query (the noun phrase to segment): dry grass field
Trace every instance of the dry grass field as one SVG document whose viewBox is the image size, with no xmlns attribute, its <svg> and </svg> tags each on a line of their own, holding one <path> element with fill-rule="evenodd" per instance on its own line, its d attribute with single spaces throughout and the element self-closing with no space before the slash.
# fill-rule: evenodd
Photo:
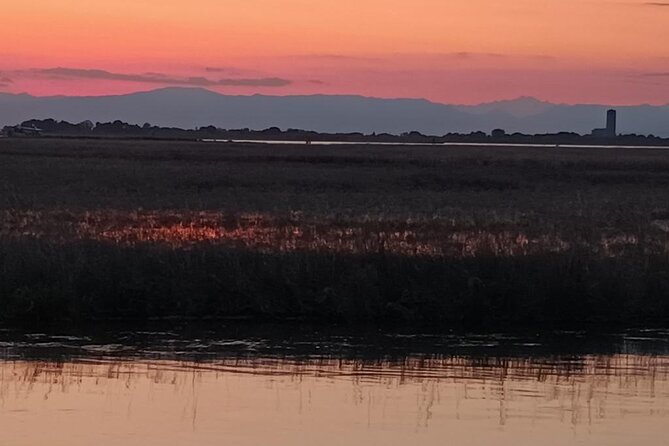
<svg viewBox="0 0 669 446">
<path fill-rule="evenodd" d="M 66 320 L 238 317 L 338 321 L 379 321 L 440 324 L 625 322 L 630 324 L 668 321 L 669 309 L 669 151 L 653 150 L 421 146 L 349 146 L 341 147 L 136 141 L 41 139 L 0 139 L 0 319 L 30 323 Z"/>
</svg>

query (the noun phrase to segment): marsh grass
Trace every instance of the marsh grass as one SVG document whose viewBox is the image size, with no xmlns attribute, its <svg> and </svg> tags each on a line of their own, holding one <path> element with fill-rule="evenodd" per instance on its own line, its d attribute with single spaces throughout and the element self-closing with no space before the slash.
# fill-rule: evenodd
<svg viewBox="0 0 669 446">
<path fill-rule="evenodd" d="M 660 151 L 572 150 L 498 148 L 327 147 L 224 145 L 145 141 L 5 140 L 0 143 L 0 320 L 31 324 L 64 321 L 85 322 L 106 319 L 210 319 L 239 317 L 340 322 L 380 322 L 428 324 L 572 324 L 585 322 L 662 323 L 669 320 L 669 153 Z"/>
<path fill-rule="evenodd" d="M 219 318 L 246 317 L 285 320 L 318 320 L 334 322 L 395 322 L 429 324 L 541 323 L 616 322 L 626 323 L 661 322 L 668 319 L 669 265 L 666 256 L 634 253 L 608 258 L 581 251 L 509 257 L 489 255 L 456 258 L 412 257 L 384 253 L 355 255 L 312 252 L 264 252 L 204 245 L 182 249 L 150 244 L 124 246 L 109 242 L 81 241 L 63 245 L 36 239 L 19 238 L 0 240 L 1 296 L 0 311 L 5 320 L 43 323 L 58 320 L 87 321 L 103 319 Z"/>
</svg>

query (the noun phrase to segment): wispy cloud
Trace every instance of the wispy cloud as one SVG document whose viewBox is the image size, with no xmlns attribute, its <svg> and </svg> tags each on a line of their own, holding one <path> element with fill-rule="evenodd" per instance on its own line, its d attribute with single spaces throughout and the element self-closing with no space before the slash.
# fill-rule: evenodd
<svg viewBox="0 0 669 446">
<path fill-rule="evenodd" d="M 298 55 L 287 56 L 291 59 L 300 59 L 325 62 L 380 62 L 384 60 L 384 57 L 370 56 L 354 55 L 332 54 L 296 54 Z"/>
<path fill-rule="evenodd" d="M 3 76 L 0 76 L 0 87 L 7 87 L 13 84 L 13 80 L 11 78 Z"/>
<path fill-rule="evenodd" d="M 665 78 L 663 77 L 669 78 L 669 72 L 652 72 L 650 73 L 644 73 L 640 75 L 641 77 L 654 78 Z"/>
<path fill-rule="evenodd" d="M 426 53 L 404 54 L 397 54 L 397 56 L 411 57 L 430 58 L 437 60 L 495 60 L 510 59 L 515 60 L 519 59 L 532 60 L 550 60 L 554 59 L 552 56 L 540 54 L 529 54 L 525 55 L 521 54 L 487 52 L 478 52 L 460 51 L 462 52 L 442 53 Z"/>
<path fill-rule="evenodd" d="M 669 7 L 669 2 L 648 2 L 644 3 L 645 6 L 658 7 Z"/>
<path fill-rule="evenodd" d="M 536 63 L 554 60 L 554 57 L 540 54 L 532 54 L 528 55 L 487 52 L 480 52 L 461 51 L 445 53 L 429 52 L 401 53 L 403 52 L 365 55 L 317 54 L 307 54 L 287 56 L 291 60 L 310 64 L 329 65 L 363 66 L 374 68 L 397 64 L 403 61 L 410 63 L 414 61 L 426 63 L 455 63 L 464 64 L 497 63 L 502 60 L 515 60 L 532 62 Z"/>
<path fill-rule="evenodd" d="M 31 69 L 21 73 L 25 74 L 61 80 L 74 80 L 81 79 L 144 83 L 167 85 L 175 85 L 199 87 L 233 86 L 244 87 L 282 87 L 292 84 L 291 80 L 275 77 L 249 78 L 226 78 L 212 79 L 200 76 L 192 77 L 180 77 L 157 73 L 134 74 L 130 73 L 119 73 L 98 69 L 87 69 L 62 67 L 45 68 Z"/>
<path fill-rule="evenodd" d="M 204 68 L 204 71 L 208 73 L 225 73 L 229 75 L 240 75 L 243 71 L 239 69 L 234 67 L 218 66 L 209 66 Z"/>
<path fill-rule="evenodd" d="M 434 56 L 441 57 L 451 57 L 463 59 L 475 58 L 479 58 L 483 57 L 488 58 L 504 58 L 509 56 L 499 53 L 480 53 L 470 52 L 462 51 L 464 52 L 446 53 L 437 54 Z"/>
</svg>

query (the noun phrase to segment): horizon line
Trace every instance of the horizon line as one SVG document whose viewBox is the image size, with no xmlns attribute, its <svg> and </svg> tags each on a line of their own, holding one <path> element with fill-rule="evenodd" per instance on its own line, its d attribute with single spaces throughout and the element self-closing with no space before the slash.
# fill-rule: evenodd
<svg viewBox="0 0 669 446">
<path fill-rule="evenodd" d="M 201 91 L 224 97 L 265 97 L 274 98 L 317 97 L 349 97 L 379 100 L 398 101 L 404 100 L 421 101 L 433 104 L 456 107 L 473 107 L 490 105 L 502 102 L 514 102 L 526 99 L 553 106 L 591 106 L 614 107 L 639 107 L 643 106 L 656 107 L 669 107 L 669 103 L 655 105 L 648 103 L 620 104 L 561 102 L 553 102 L 529 95 L 522 95 L 510 98 L 492 99 L 486 102 L 470 103 L 472 104 L 440 102 L 421 97 L 395 97 L 373 96 L 351 93 L 344 93 L 330 94 L 324 93 L 302 94 L 266 94 L 262 93 L 244 94 L 227 94 L 218 92 L 205 87 L 189 86 L 167 86 L 152 89 L 131 91 L 126 93 L 91 95 L 66 95 L 62 94 L 38 95 L 26 92 L 17 93 L 0 91 L 0 95 L 25 96 L 42 99 L 55 98 L 99 98 L 129 96 L 170 90 Z"/>
</svg>

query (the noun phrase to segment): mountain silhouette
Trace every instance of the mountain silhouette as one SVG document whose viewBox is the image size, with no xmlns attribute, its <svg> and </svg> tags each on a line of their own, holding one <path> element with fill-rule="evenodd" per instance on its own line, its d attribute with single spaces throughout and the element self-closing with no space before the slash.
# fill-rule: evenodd
<svg viewBox="0 0 669 446">
<path fill-rule="evenodd" d="M 532 97 L 520 97 L 513 100 L 505 100 L 487 103 L 471 106 L 462 106 L 458 109 L 475 114 L 481 114 L 495 112 L 500 112 L 507 113 L 513 116 L 520 117 L 526 117 L 536 115 L 544 112 L 556 106 L 548 102 L 544 102 Z"/>
<path fill-rule="evenodd" d="M 191 128 L 209 125 L 230 129 L 247 128 L 259 130 L 275 126 L 284 129 L 295 128 L 325 132 L 384 132 L 397 134 L 410 131 L 417 131 L 425 134 L 442 135 L 450 132 L 467 133 L 480 130 L 488 132 L 495 128 L 504 128 L 507 132 L 540 133 L 574 132 L 585 134 L 603 125 L 608 105 L 571 105 L 553 104 L 526 97 L 472 106 L 440 104 L 421 99 L 383 99 L 349 95 L 270 96 L 261 95 L 245 96 L 222 95 L 202 88 L 165 88 L 151 91 L 113 96 L 87 97 L 68 97 L 64 96 L 38 97 L 25 94 L 0 93 L 0 126 L 11 125 L 33 118 L 40 119 L 50 118 L 75 122 L 90 120 L 94 122 L 105 122 L 117 120 L 140 124 L 148 122 L 157 126 Z M 634 106 L 618 107 L 619 132 L 669 137 L 669 106 Z"/>
</svg>

